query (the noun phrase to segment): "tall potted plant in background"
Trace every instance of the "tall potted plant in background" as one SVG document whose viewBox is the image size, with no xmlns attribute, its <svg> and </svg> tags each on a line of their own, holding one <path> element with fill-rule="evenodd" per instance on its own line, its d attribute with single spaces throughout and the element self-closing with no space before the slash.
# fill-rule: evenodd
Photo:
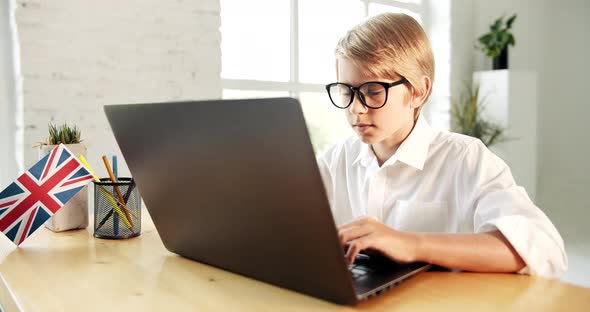
<svg viewBox="0 0 590 312">
<path fill-rule="evenodd" d="M 51 230 L 56 232 L 74 229 L 86 228 L 88 225 L 88 202 L 87 185 L 73 197 L 45 223 L 45 226 Z M 65 123 L 60 126 L 49 124 L 48 129 L 49 136 L 46 141 L 40 142 L 39 151 L 39 159 L 43 158 L 47 154 L 60 143 L 65 145 L 67 149 L 77 157 L 83 156 L 86 157 L 86 146 L 81 143 L 81 132 L 76 126 L 70 127 Z"/>
<path fill-rule="evenodd" d="M 452 130 L 455 132 L 471 136 L 479 139 L 488 147 L 507 140 L 505 135 L 506 129 L 498 124 L 486 119 L 482 113 L 485 107 L 484 104 L 485 99 L 480 97 L 479 86 L 467 86 L 468 93 L 461 95 L 459 101 L 453 99 L 451 108 Z"/>
<path fill-rule="evenodd" d="M 515 46 L 515 39 L 510 30 L 517 16 L 515 13 L 504 23 L 504 16 L 497 19 L 490 27 L 490 31 L 487 33 L 479 37 L 478 41 L 482 45 L 478 47 L 489 57 L 493 59 L 493 70 L 502 69 L 508 69 L 508 46 L 510 45 Z"/>
</svg>

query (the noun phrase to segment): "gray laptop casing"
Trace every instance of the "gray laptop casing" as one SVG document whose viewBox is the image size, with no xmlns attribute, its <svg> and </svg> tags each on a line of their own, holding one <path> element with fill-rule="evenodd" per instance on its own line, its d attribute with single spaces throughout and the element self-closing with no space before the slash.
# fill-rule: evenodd
<svg viewBox="0 0 590 312">
<path fill-rule="evenodd" d="M 355 283 L 350 275 L 338 237 L 299 102 L 291 98 L 193 101 L 145 104 L 107 105 L 104 110 L 119 146 L 165 247 L 176 254 L 217 267 L 280 286 L 341 304 L 353 304 L 377 291 L 426 268 L 424 264 L 401 268 L 395 275 L 379 282 Z"/>
</svg>

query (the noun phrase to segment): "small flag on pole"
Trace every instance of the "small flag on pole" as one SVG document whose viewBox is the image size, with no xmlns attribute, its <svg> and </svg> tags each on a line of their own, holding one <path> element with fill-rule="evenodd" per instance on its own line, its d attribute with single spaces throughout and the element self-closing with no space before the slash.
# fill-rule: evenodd
<svg viewBox="0 0 590 312">
<path fill-rule="evenodd" d="M 0 230 L 17 245 L 19 245 L 72 198 L 78 192 L 93 179 L 92 175 L 64 145 L 60 144 L 7 187 L 0 194 Z"/>
</svg>

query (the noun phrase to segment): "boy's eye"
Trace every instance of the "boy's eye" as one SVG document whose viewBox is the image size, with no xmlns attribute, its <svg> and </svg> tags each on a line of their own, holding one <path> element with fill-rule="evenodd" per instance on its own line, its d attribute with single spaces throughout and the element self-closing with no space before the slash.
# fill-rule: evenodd
<svg viewBox="0 0 590 312">
<path fill-rule="evenodd" d="M 339 93 L 342 95 L 348 95 L 346 96 L 350 95 L 351 92 L 349 88 L 344 86 L 343 86 L 339 88 Z"/>
<path fill-rule="evenodd" d="M 364 87 L 362 91 L 363 93 L 369 96 L 377 95 L 384 91 L 383 87 L 379 85 L 368 85 Z"/>
<path fill-rule="evenodd" d="M 382 92 L 382 90 L 376 89 L 370 89 L 366 91 L 367 95 L 376 95 Z"/>
</svg>

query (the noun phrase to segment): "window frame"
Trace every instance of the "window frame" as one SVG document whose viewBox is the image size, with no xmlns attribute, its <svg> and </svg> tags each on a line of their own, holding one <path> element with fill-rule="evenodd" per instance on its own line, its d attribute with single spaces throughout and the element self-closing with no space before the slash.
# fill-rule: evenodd
<svg viewBox="0 0 590 312">
<path fill-rule="evenodd" d="M 299 82 L 299 0 L 290 0 L 290 64 L 289 82 L 268 81 L 249 79 L 233 79 L 221 78 L 221 84 L 222 90 L 230 89 L 235 90 L 260 91 L 277 91 L 288 92 L 290 96 L 299 99 L 301 92 L 323 93 L 325 92 L 324 84 L 306 83 Z M 395 0 L 358 0 L 364 3 L 364 17 L 369 16 L 369 6 L 373 3 L 409 10 L 418 15 L 424 20 L 424 0 L 419 3 L 410 2 Z"/>
</svg>

